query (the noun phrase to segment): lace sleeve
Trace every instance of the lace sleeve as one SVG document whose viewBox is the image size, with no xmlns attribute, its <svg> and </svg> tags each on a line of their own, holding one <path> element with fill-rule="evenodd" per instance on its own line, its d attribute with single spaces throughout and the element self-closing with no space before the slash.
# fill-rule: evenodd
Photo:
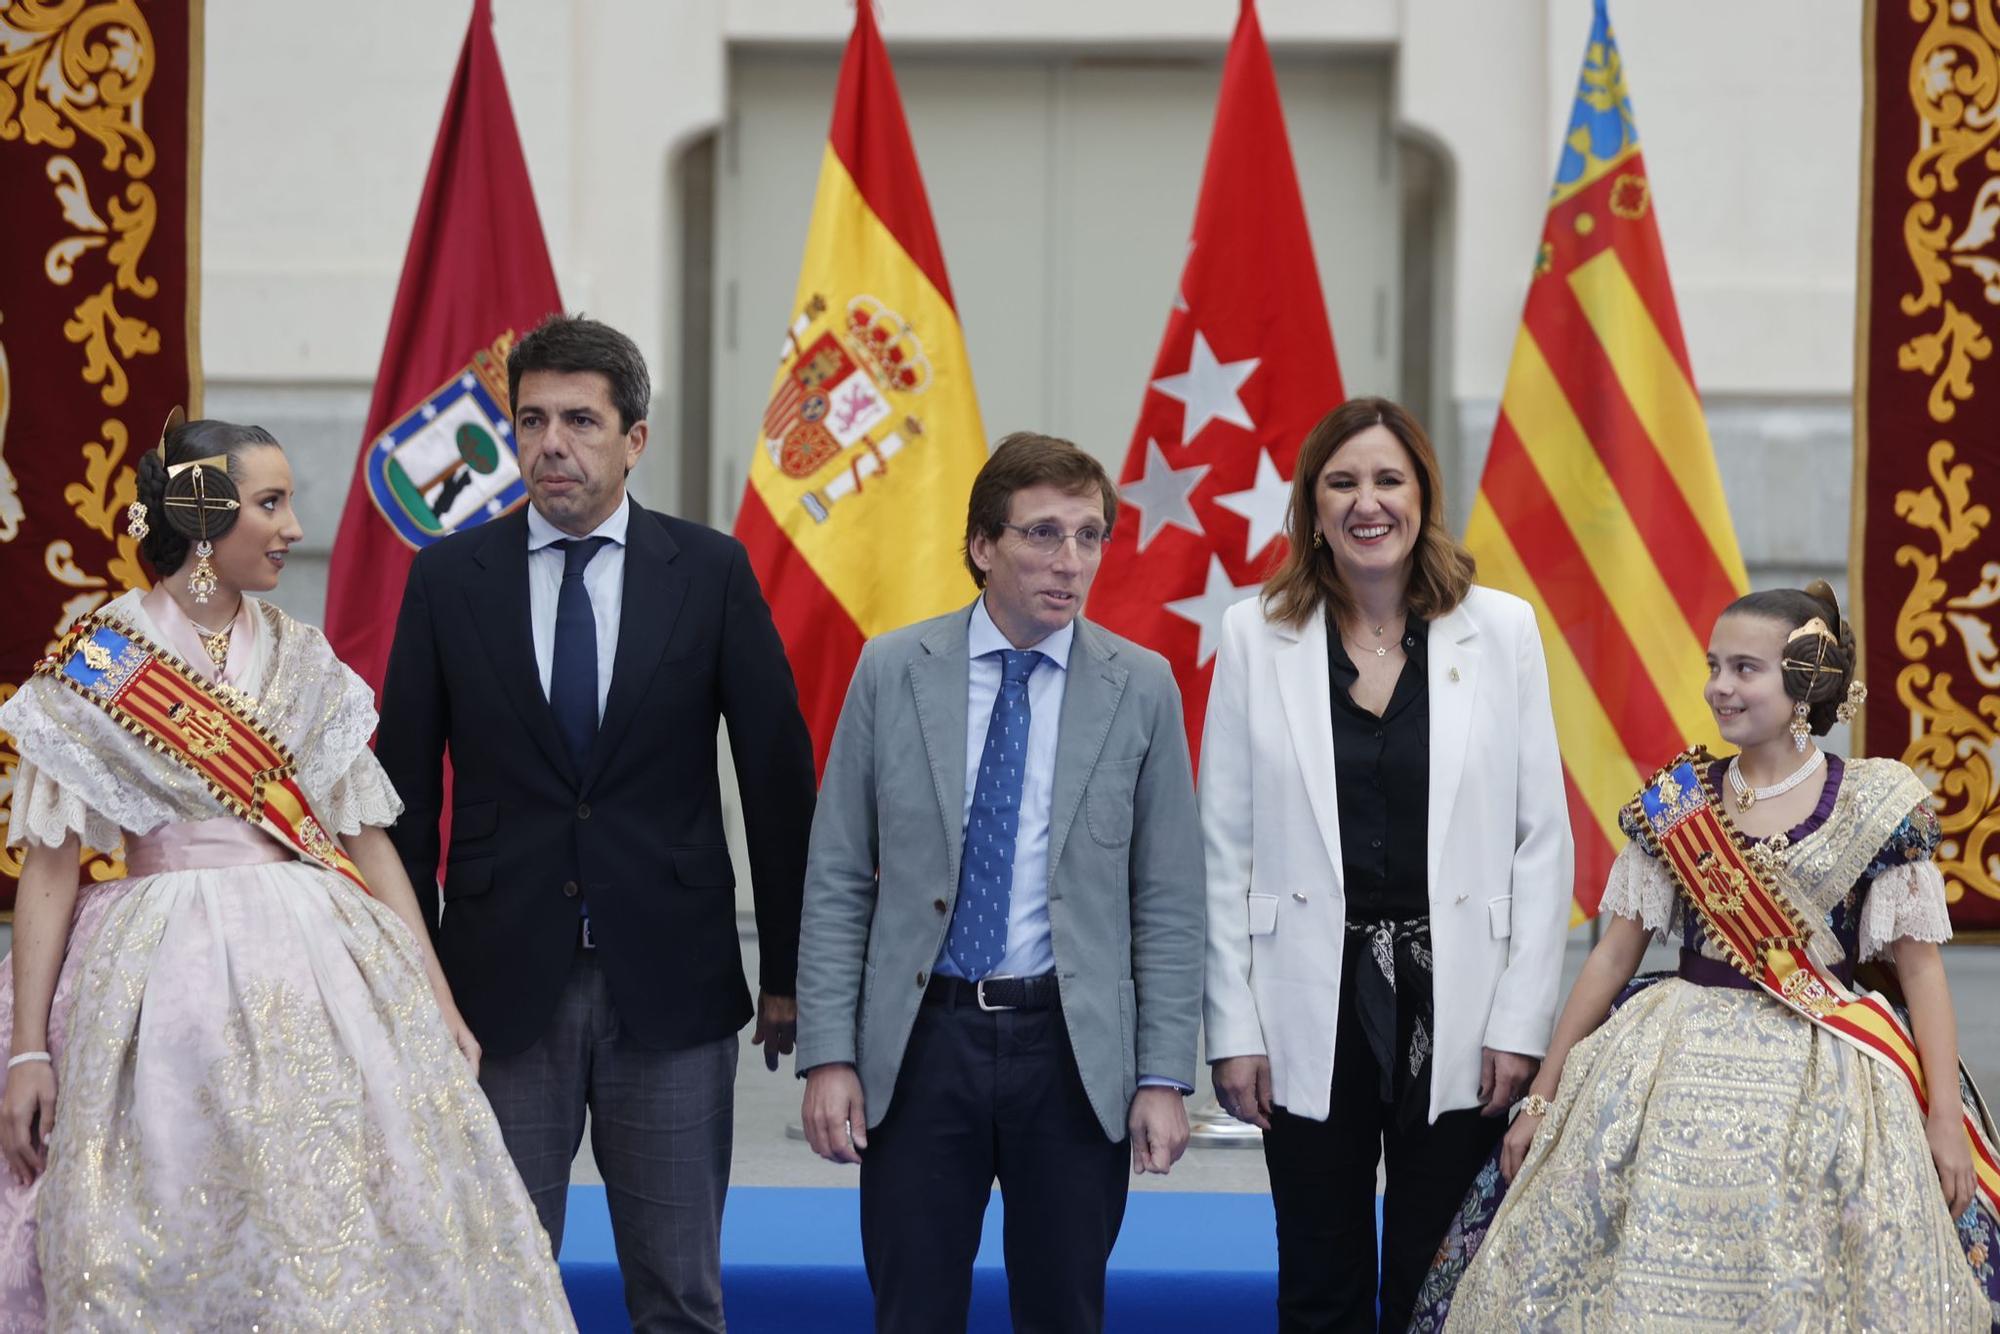
<svg viewBox="0 0 2000 1334">
<path fill-rule="evenodd" d="M 59 847 L 70 833 L 77 834 L 86 846 L 105 852 L 117 848 L 123 835 L 117 823 L 87 805 L 77 793 L 64 787 L 34 763 L 23 760 L 16 773 L 11 797 L 6 840 L 9 847 L 21 846 L 31 839 L 44 846 Z"/>
<path fill-rule="evenodd" d="M 1664 866 L 1636 841 L 1627 845 L 1613 862 L 1600 903 L 1600 910 L 1634 920 L 1650 930 L 1664 934 L 1671 930 L 1676 916 L 1676 891 L 1670 875 Z"/>
<path fill-rule="evenodd" d="M 316 803 L 320 820 L 333 833 L 344 836 L 358 833 L 364 827 L 389 827 L 402 812 L 403 805 L 387 775 L 372 751 L 364 748 L 356 756 L 346 772 L 336 780 L 323 801 Z"/>
<path fill-rule="evenodd" d="M 1942 944 L 1952 935 L 1944 881 L 1935 863 L 1927 859 L 1895 865 L 1877 875 L 1870 886 L 1863 909 L 1858 949 L 1861 962 L 1887 956 L 1894 941 L 1904 938 Z"/>
</svg>

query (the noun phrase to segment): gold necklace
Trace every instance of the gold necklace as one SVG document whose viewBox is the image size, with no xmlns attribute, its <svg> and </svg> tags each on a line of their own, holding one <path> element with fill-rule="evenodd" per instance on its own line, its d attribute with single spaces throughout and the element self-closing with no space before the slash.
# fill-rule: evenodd
<svg viewBox="0 0 2000 1334">
<path fill-rule="evenodd" d="M 197 631 L 206 653 L 219 674 L 226 668 L 235 616 L 219 630 L 212 630 L 189 617 L 190 622 Z"/>
<path fill-rule="evenodd" d="M 1379 658 L 1388 656 L 1388 646 L 1378 644 L 1372 647 L 1373 654 Z M 1387 623 L 1372 626 L 1374 636 L 1379 639 L 1383 636 Z M 1343 630 L 1342 639 L 1349 647 L 1357 649 L 1367 646 L 1357 644 L 1346 636 Z"/>
</svg>

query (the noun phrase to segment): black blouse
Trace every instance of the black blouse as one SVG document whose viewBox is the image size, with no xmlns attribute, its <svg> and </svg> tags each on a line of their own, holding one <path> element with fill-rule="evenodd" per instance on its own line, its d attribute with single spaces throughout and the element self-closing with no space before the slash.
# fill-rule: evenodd
<svg viewBox="0 0 2000 1334">
<path fill-rule="evenodd" d="M 1428 917 L 1427 849 L 1429 778 L 1429 727 L 1426 622 L 1412 616 L 1407 623 L 1402 644 L 1406 660 L 1387 706 L 1379 717 L 1356 703 L 1350 694 L 1360 675 L 1342 640 L 1337 622 L 1329 612 L 1327 634 L 1337 791 L 1347 915 L 1350 922 Z"/>
</svg>

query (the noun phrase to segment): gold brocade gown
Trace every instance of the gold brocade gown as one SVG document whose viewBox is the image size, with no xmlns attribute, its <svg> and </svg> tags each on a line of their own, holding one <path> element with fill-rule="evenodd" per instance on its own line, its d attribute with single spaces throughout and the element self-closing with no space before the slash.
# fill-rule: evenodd
<svg viewBox="0 0 2000 1334">
<path fill-rule="evenodd" d="M 1945 1207 L 1917 1103 L 1900 1076 L 1759 992 L 1688 980 L 1711 971 L 1685 959 L 1682 974 L 1639 991 L 1569 1055 L 1552 1110 L 1449 1302 L 1449 1330 L 1782 1330 L 1989 1331 L 1995 1315 Z M 1921 782 L 1898 762 L 1833 760 L 1818 811 L 1786 837 L 1784 891 L 1816 928 L 1808 949 L 1843 973 L 1904 937 L 1939 941 L 1950 935 L 1941 879 L 1929 856 L 1938 836 Z M 1663 932 L 1683 926 L 1669 873 L 1635 840 L 1616 863 L 1601 907 Z M 1719 958 L 1695 931 L 1696 954 Z"/>
</svg>

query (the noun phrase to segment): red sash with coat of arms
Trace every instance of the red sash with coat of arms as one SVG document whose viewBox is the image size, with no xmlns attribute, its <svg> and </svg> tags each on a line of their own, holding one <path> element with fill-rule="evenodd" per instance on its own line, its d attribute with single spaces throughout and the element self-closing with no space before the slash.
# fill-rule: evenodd
<svg viewBox="0 0 2000 1334">
<path fill-rule="evenodd" d="M 230 812 L 263 830 L 308 861 L 343 876 L 367 893 L 367 886 L 359 868 L 315 816 L 296 776 L 296 763 L 282 744 L 250 716 L 246 697 L 231 688 L 211 686 L 178 659 L 103 619 L 89 618 L 76 624 L 34 669 L 102 708 L 117 724 L 153 750 L 193 772 Z"/>
</svg>

